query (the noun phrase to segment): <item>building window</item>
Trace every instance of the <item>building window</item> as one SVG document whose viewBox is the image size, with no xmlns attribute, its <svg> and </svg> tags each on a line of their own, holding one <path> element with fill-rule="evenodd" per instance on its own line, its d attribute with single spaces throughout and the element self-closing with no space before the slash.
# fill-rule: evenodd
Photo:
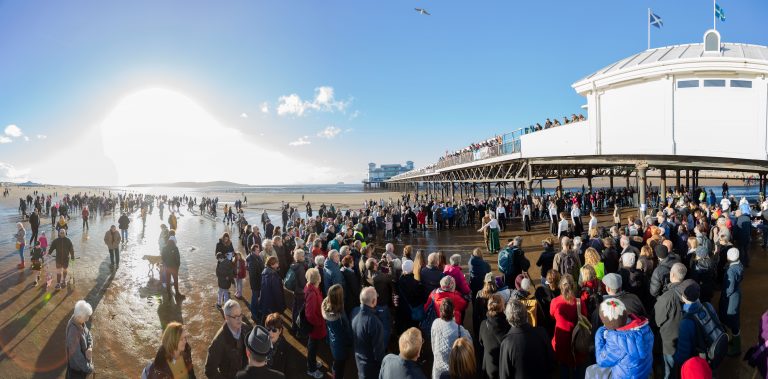
<svg viewBox="0 0 768 379">
<path fill-rule="evenodd" d="M 731 87 L 742 88 L 752 88 L 752 82 L 747 80 L 731 80 L 730 83 Z"/>
<path fill-rule="evenodd" d="M 689 88 L 698 87 L 699 85 L 699 81 L 697 80 L 683 80 L 677 82 L 678 88 Z"/>
<path fill-rule="evenodd" d="M 703 86 L 706 87 L 725 87 L 725 80 L 704 80 Z"/>
</svg>

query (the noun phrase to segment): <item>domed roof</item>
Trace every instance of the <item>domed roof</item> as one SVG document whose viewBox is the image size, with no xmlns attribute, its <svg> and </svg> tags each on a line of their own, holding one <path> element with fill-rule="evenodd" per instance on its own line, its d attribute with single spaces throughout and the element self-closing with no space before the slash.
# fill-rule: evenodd
<svg viewBox="0 0 768 379">
<path fill-rule="evenodd" d="M 676 45 L 650 49 L 633 55 L 613 63 L 574 83 L 574 87 L 580 86 L 586 82 L 619 75 L 648 68 L 688 63 L 715 63 L 720 62 L 727 63 L 750 63 L 767 66 L 765 71 L 768 71 L 768 46 L 734 43 L 721 43 L 720 54 L 705 52 L 704 43 Z"/>
</svg>

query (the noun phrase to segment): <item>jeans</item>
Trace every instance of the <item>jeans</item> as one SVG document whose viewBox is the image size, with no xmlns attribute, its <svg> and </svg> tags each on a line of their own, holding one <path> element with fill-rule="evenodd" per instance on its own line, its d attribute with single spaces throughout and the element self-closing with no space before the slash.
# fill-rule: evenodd
<svg viewBox="0 0 768 379">
<path fill-rule="evenodd" d="M 169 267 L 165 269 L 165 275 L 164 279 L 166 284 L 167 291 L 170 291 L 171 285 L 171 280 L 173 277 L 174 289 L 176 294 L 179 294 L 178 283 L 178 268 L 171 268 Z M 228 296 L 228 291 L 227 294 Z"/>
<path fill-rule="evenodd" d="M 664 378 L 667 379 L 673 377 L 674 363 L 674 356 L 672 355 L 667 354 L 663 354 L 664 365 L 665 369 L 665 374 Z"/>
<path fill-rule="evenodd" d="M 222 305 L 227 301 L 229 300 L 229 290 L 227 289 L 219 288 L 218 290 L 217 305 Z"/>
<path fill-rule="evenodd" d="M 88 218 L 83 218 L 83 229 L 89 229 L 89 227 Z"/>
<path fill-rule="evenodd" d="M 317 369 L 316 362 L 316 358 L 319 339 L 315 339 L 311 338 L 308 338 L 307 351 L 307 366 L 308 372 L 313 372 Z"/>
<path fill-rule="evenodd" d="M 239 298 L 240 297 L 242 297 L 242 292 L 244 279 L 236 278 L 235 281 L 235 296 Z"/>
<path fill-rule="evenodd" d="M 32 229 L 32 233 L 30 238 L 29 245 L 34 247 L 34 242 L 37 241 L 38 235 L 39 227 L 33 227 Z"/>
<path fill-rule="evenodd" d="M 128 235 L 127 229 L 120 229 L 121 233 L 121 237 L 124 242 L 127 241 Z"/>
<path fill-rule="evenodd" d="M 21 243 L 19 248 L 18 251 L 18 255 L 19 253 L 20 260 L 23 265 L 24 261 L 24 252 L 25 244 Z"/>
<path fill-rule="evenodd" d="M 110 259 L 111 264 L 115 265 L 119 265 L 120 258 L 119 253 L 119 248 L 115 248 L 113 249 L 109 249 Z"/>
</svg>

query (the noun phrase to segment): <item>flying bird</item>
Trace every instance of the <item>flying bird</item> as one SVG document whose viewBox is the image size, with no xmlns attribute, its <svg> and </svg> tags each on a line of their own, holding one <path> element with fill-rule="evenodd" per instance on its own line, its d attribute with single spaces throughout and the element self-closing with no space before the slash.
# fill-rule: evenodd
<svg viewBox="0 0 768 379">
<path fill-rule="evenodd" d="M 420 8 L 414 8 L 415 10 L 416 11 L 422 15 L 427 15 L 427 16 L 431 15 L 427 10 Z"/>
</svg>

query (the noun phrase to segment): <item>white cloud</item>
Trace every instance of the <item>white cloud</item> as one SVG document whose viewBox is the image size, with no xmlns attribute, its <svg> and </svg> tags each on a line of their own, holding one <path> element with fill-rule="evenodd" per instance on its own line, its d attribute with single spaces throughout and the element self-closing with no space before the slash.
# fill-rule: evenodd
<svg viewBox="0 0 768 379">
<path fill-rule="evenodd" d="M 332 139 L 341 132 L 341 129 L 337 127 L 333 126 L 329 126 L 317 133 L 317 136 L 320 137 L 328 139 Z"/>
<path fill-rule="evenodd" d="M 247 114 L 243 112 L 244 113 L 241 113 L 240 117 L 243 118 L 248 118 L 248 114 Z"/>
<path fill-rule="evenodd" d="M 17 169 L 12 165 L 4 162 L 0 162 L 0 181 L 12 181 L 21 182 L 29 180 L 27 176 L 29 170 L 21 170 Z"/>
<path fill-rule="evenodd" d="M 6 127 L 4 131 L 5 135 L 10 137 L 17 138 L 22 136 L 23 134 L 21 130 L 17 125 L 11 124 Z"/>
<path fill-rule="evenodd" d="M 260 111 L 265 114 L 269 114 L 269 105 L 267 102 L 263 102 L 260 106 Z"/>
<path fill-rule="evenodd" d="M 27 142 L 31 141 L 29 140 L 31 139 L 27 136 L 23 136 L 23 139 Z"/>
<path fill-rule="evenodd" d="M 344 112 L 350 104 L 351 100 L 345 101 L 335 99 L 333 87 L 327 86 L 315 87 L 315 95 L 313 101 L 302 100 L 300 96 L 296 94 L 292 94 L 279 97 L 278 102 L 277 111 L 278 115 L 289 115 L 302 116 L 306 113 L 311 110 L 326 112 L 333 112 L 337 111 Z"/>
<path fill-rule="evenodd" d="M 352 120 L 357 118 L 358 116 L 359 118 L 360 112 L 357 110 L 356 110 L 350 115 L 349 119 Z"/>
<path fill-rule="evenodd" d="M 311 144 L 311 141 L 309 141 L 308 136 L 303 136 L 294 141 L 289 142 L 288 146 L 299 146 Z"/>
<path fill-rule="evenodd" d="M 0 144 L 4 144 L 11 143 L 12 141 L 12 139 L 8 137 L 4 136 L 0 136 Z"/>
<path fill-rule="evenodd" d="M 346 133 L 348 133 L 353 131 L 355 129 L 351 128 L 348 128 L 343 131 Z"/>
<path fill-rule="evenodd" d="M 36 137 L 38 139 L 45 139 L 48 137 L 45 135 L 41 134 L 37 134 Z"/>
</svg>

